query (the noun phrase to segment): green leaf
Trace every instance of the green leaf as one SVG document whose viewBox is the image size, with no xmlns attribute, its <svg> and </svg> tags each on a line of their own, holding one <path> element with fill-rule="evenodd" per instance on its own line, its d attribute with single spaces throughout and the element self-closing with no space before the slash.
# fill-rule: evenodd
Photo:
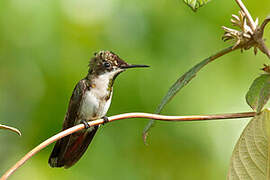
<svg viewBox="0 0 270 180">
<path fill-rule="evenodd" d="M 253 109 L 257 112 L 260 112 L 269 99 L 270 97 L 270 74 L 262 74 L 262 75 L 255 79 L 250 88 L 249 89 L 248 93 L 246 95 L 246 100 L 247 102 L 250 106 Z"/>
<path fill-rule="evenodd" d="M 249 123 L 244 130 L 239 139 L 236 145 L 232 154 L 229 170 L 227 178 L 228 180 L 232 180 L 236 179 L 238 180 L 255 179 L 262 179 L 266 180 L 266 179 L 270 180 L 270 162 L 269 158 L 270 152 L 269 140 L 270 136 L 270 113 L 269 109 L 265 109 L 262 113 L 254 117 Z"/>
<path fill-rule="evenodd" d="M 205 59 L 193 67 L 187 72 L 178 79 L 170 88 L 167 93 L 162 100 L 155 112 L 157 114 L 159 114 L 167 103 L 185 86 L 196 76 L 197 72 L 203 68 L 205 66 L 212 61 L 225 54 L 234 50 L 231 45 L 231 47 L 229 47 L 220 51 L 212 56 L 209 57 Z M 146 140 L 147 138 L 148 132 L 153 125 L 154 124 L 154 120 L 150 120 L 146 127 L 144 128 L 143 135 L 143 139 L 145 144 L 146 144 Z"/>
<path fill-rule="evenodd" d="M 211 0 L 183 0 L 185 4 L 187 4 L 195 13 L 197 10 L 197 9 L 203 6 L 209 2 Z"/>
<path fill-rule="evenodd" d="M 16 133 L 20 136 L 21 136 L 21 132 L 17 129 L 12 127 L 0 124 L 0 129 L 9 130 Z"/>
</svg>

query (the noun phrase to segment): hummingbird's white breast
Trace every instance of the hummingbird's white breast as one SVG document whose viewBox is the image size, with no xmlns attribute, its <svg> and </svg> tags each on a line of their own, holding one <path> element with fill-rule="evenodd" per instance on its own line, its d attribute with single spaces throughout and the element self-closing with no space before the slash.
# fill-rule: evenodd
<svg viewBox="0 0 270 180">
<path fill-rule="evenodd" d="M 81 118 L 88 120 L 99 118 L 105 116 L 110 106 L 111 102 L 112 94 L 111 94 L 109 99 L 107 100 L 98 98 L 92 90 L 88 91 L 85 94 L 84 101 L 83 99 L 81 110 L 81 115 L 80 113 Z"/>
<path fill-rule="evenodd" d="M 81 106 L 80 117 L 87 120 L 95 119 L 100 118 L 105 116 L 110 106 L 112 97 L 112 89 L 110 92 L 108 89 L 110 81 L 113 77 L 117 71 L 112 71 L 114 72 L 103 73 L 105 74 L 100 75 L 92 80 L 92 86 L 89 91 L 88 89 L 83 97 L 83 101 Z"/>
</svg>

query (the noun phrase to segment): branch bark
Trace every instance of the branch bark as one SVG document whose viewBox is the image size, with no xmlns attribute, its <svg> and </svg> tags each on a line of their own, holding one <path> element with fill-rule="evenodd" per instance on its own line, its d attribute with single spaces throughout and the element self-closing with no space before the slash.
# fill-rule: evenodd
<svg viewBox="0 0 270 180">
<path fill-rule="evenodd" d="M 108 117 L 108 121 L 110 122 L 123 119 L 138 118 L 143 118 L 159 120 L 164 121 L 191 121 L 212 120 L 228 119 L 241 118 L 253 117 L 257 114 L 254 112 L 245 112 L 243 113 L 235 113 L 223 114 L 211 115 L 207 115 L 199 116 L 201 115 L 189 116 L 168 116 L 155 114 L 145 113 L 127 113 Z M 80 124 L 75 126 L 61 132 L 49 138 L 37 146 L 29 152 L 23 157 L 14 165 L 8 170 L 4 173 L 4 174 L 0 179 L 1 180 L 5 180 L 10 176 L 20 167 L 28 160 L 37 153 L 49 145 L 64 137 L 83 129 L 86 127 L 82 124 Z M 90 121 L 88 122 L 89 126 L 94 126 L 99 125 L 104 123 L 104 119 L 97 119 L 99 120 Z"/>
</svg>

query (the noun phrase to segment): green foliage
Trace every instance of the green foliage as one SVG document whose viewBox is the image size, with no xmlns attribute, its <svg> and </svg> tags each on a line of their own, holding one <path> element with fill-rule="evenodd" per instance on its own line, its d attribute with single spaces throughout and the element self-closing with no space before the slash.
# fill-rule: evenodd
<svg viewBox="0 0 270 180">
<path fill-rule="evenodd" d="M 269 99 L 270 95 L 270 74 L 262 74 L 257 78 L 255 79 L 246 95 L 246 100 L 250 107 L 257 112 L 260 112 Z"/>
<path fill-rule="evenodd" d="M 21 136 L 21 132 L 17 129 L 13 127 L 8 126 L 0 124 L 0 129 L 8 130 L 16 133 L 20 136 Z"/>
<path fill-rule="evenodd" d="M 203 6 L 209 2 L 211 1 L 209 0 L 183 0 L 185 4 L 187 4 L 195 13 L 197 10 L 197 9 Z"/>
<path fill-rule="evenodd" d="M 228 180 L 232 180 L 261 179 L 270 179 L 270 170 L 269 172 L 270 164 L 269 158 L 270 152 L 269 144 L 270 132 L 270 109 L 265 109 L 261 114 L 253 118 L 246 127 L 242 133 L 234 149 L 231 159 L 228 175 Z"/>
</svg>

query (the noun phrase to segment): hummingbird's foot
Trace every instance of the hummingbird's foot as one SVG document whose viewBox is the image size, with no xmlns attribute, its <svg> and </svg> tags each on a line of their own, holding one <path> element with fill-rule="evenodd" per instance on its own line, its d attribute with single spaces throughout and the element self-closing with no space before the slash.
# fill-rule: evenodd
<svg viewBox="0 0 270 180">
<path fill-rule="evenodd" d="M 102 117 L 103 121 L 104 119 L 103 125 L 104 125 L 109 122 L 109 120 L 107 116 Z"/>
<path fill-rule="evenodd" d="M 81 121 L 83 125 L 84 123 L 85 129 L 91 128 L 90 127 L 86 120 L 82 120 L 83 121 Z"/>
</svg>

